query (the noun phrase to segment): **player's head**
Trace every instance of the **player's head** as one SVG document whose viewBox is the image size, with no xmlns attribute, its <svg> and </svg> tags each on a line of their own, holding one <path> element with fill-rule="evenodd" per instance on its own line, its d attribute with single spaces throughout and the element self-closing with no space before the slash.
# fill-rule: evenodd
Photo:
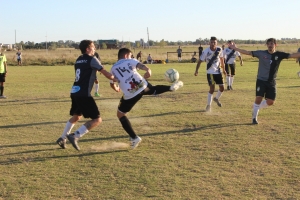
<svg viewBox="0 0 300 200">
<path fill-rule="evenodd" d="M 79 47 L 81 51 L 82 54 L 94 55 L 95 51 L 95 46 L 93 42 L 94 41 L 88 40 L 82 40 L 79 45 Z"/>
<path fill-rule="evenodd" d="M 118 60 L 123 59 L 127 59 L 131 58 L 132 53 L 130 49 L 126 48 L 121 48 L 118 53 Z"/>
<path fill-rule="evenodd" d="M 211 49 L 215 49 L 217 45 L 217 38 L 213 36 L 210 38 L 210 47 Z"/>
<path fill-rule="evenodd" d="M 266 43 L 268 50 L 269 51 L 274 52 L 277 45 L 276 40 L 275 38 L 270 38 L 268 39 L 267 39 Z"/>
</svg>

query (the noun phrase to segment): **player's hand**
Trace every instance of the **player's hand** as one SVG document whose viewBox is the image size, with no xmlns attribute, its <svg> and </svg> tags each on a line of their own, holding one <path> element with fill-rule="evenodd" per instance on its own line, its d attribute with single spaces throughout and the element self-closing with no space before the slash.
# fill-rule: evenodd
<svg viewBox="0 0 300 200">
<path fill-rule="evenodd" d="M 115 85 L 115 90 L 116 92 L 120 92 L 120 88 L 119 85 Z"/>
<path fill-rule="evenodd" d="M 145 79 L 150 78 L 151 74 L 151 71 L 149 69 L 144 75 L 144 77 Z"/>
<path fill-rule="evenodd" d="M 243 66 L 243 61 L 241 61 L 240 64 L 240 66 Z"/>
<path fill-rule="evenodd" d="M 196 71 L 194 74 L 194 76 L 198 76 L 198 72 Z"/>
</svg>

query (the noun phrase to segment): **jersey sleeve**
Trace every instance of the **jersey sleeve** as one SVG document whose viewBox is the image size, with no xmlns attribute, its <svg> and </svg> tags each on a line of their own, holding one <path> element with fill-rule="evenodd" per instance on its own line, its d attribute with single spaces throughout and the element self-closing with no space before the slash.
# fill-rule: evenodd
<svg viewBox="0 0 300 200">
<path fill-rule="evenodd" d="M 252 57 L 256 57 L 259 58 L 262 52 L 263 51 L 251 51 L 252 55 Z"/>
<path fill-rule="evenodd" d="M 207 53 L 206 50 L 204 50 L 201 55 L 200 58 L 201 61 L 205 62 Z"/>
<path fill-rule="evenodd" d="M 280 55 L 281 59 L 288 59 L 290 55 L 289 53 L 281 52 Z"/>
<path fill-rule="evenodd" d="M 91 67 L 97 69 L 99 71 L 103 69 L 103 65 L 102 67 L 101 63 L 97 58 L 93 57 L 90 63 Z"/>
</svg>

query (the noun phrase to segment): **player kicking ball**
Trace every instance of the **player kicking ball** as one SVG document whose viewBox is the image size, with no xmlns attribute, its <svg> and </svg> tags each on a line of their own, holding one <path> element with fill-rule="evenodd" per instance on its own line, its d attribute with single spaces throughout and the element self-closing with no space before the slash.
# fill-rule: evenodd
<svg viewBox="0 0 300 200">
<path fill-rule="evenodd" d="M 151 69 L 146 66 L 135 59 L 131 59 L 132 53 L 130 50 L 131 49 L 123 48 L 118 51 L 118 60 L 112 67 L 110 71 L 118 81 L 118 84 L 112 81 L 110 85 L 117 92 L 122 91 L 123 95 L 120 101 L 117 112 L 117 116 L 122 125 L 123 129 L 127 132 L 130 137 L 131 142 L 131 146 L 133 149 L 137 147 L 142 140 L 136 133 L 133 129 L 129 120 L 126 115 L 143 96 L 144 95 L 155 95 L 171 91 L 175 91 L 183 86 L 183 81 L 178 81 L 172 84 L 171 86 L 163 85 L 152 86 L 146 79 L 150 78 L 151 74 Z M 142 70 L 146 71 L 143 78 L 136 70 Z"/>
</svg>

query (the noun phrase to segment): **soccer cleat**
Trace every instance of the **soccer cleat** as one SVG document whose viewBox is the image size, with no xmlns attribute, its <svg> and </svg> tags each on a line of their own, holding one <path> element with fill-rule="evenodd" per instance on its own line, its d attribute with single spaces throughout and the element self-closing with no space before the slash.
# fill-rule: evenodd
<svg viewBox="0 0 300 200">
<path fill-rule="evenodd" d="M 139 144 L 142 140 L 139 136 L 135 136 L 137 137 L 134 139 L 130 138 L 131 142 L 131 145 L 132 149 L 135 149 Z"/>
<path fill-rule="evenodd" d="M 205 110 L 206 112 L 210 112 L 211 110 L 211 106 L 209 105 L 207 105 Z"/>
<path fill-rule="evenodd" d="M 256 118 L 253 118 L 252 123 L 253 124 L 258 124 L 258 122 Z"/>
<path fill-rule="evenodd" d="M 232 86 L 230 86 L 230 90 L 233 90 Z"/>
<path fill-rule="evenodd" d="M 213 100 L 215 102 L 216 102 L 219 107 L 222 107 L 222 105 L 219 100 L 215 97 Z"/>
<path fill-rule="evenodd" d="M 7 97 L 3 95 L 1 95 L 0 98 L 6 99 Z"/>
<path fill-rule="evenodd" d="M 95 92 L 94 96 L 96 97 L 100 97 L 100 94 L 96 92 Z"/>
<path fill-rule="evenodd" d="M 227 86 L 227 90 L 230 90 L 230 86 Z"/>
<path fill-rule="evenodd" d="M 78 138 L 76 138 L 74 133 L 70 134 L 67 136 L 67 137 L 69 141 L 75 149 L 79 151 L 80 149 L 80 147 L 78 145 Z"/>
<path fill-rule="evenodd" d="M 64 139 L 60 137 L 56 142 L 62 149 L 66 149 L 66 139 Z"/>
<path fill-rule="evenodd" d="M 183 87 L 183 82 L 181 81 L 177 81 L 171 85 L 170 88 L 171 91 L 175 91 L 180 88 Z"/>
</svg>

